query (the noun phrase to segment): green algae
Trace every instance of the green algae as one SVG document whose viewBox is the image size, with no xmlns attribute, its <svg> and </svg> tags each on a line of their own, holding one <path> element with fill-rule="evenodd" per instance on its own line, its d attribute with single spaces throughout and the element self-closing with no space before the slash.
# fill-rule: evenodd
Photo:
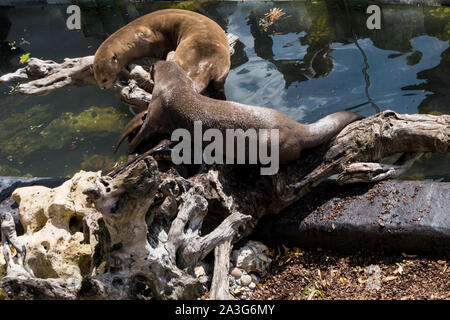
<svg viewBox="0 0 450 320">
<path fill-rule="evenodd" d="M 17 169 L 6 165 L 1 165 L 0 163 L 0 176 L 18 176 L 22 175 L 20 170 Z"/>
<path fill-rule="evenodd" d="M 81 169 L 89 171 L 93 171 L 102 170 L 103 172 L 111 170 L 118 163 L 126 161 L 127 156 L 123 155 L 117 160 L 111 156 L 102 155 L 98 154 L 88 155 L 84 154 L 82 158 L 81 165 Z"/>
<path fill-rule="evenodd" d="M 47 147 L 50 149 L 59 149 L 77 139 L 82 141 L 87 138 L 92 137 L 100 139 L 112 134 L 120 131 L 124 124 L 124 120 L 122 114 L 112 107 L 101 108 L 93 106 L 76 115 L 70 112 L 63 113 L 61 117 L 51 120 L 53 117 L 51 110 L 50 105 L 37 105 L 23 112 L 13 110 L 8 117 L 0 120 L 0 149 L 2 154 L 11 159 L 19 160 L 43 147 Z"/>
<path fill-rule="evenodd" d="M 102 108 L 94 106 L 86 109 L 78 114 L 70 112 L 63 113 L 55 120 L 55 110 L 49 105 L 38 105 L 25 109 L 16 104 L 12 109 L 11 105 L 0 108 L 0 175 L 7 176 L 31 176 L 30 172 L 34 172 L 46 162 L 55 157 L 67 159 L 69 163 L 62 168 L 64 175 L 69 176 L 80 170 L 80 165 L 87 170 L 110 170 L 119 159 L 118 155 L 111 154 L 102 158 L 96 157 L 90 158 L 80 153 L 87 151 L 92 145 L 96 146 L 98 142 L 104 139 L 111 139 L 111 135 L 118 135 L 126 120 L 121 112 L 112 107 L 106 107 Z M 44 154 L 44 158 L 40 157 L 40 163 L 36 164 L 34 158 Z M 67 152 L 62 150 L 69 150 L 70 158 Z M 105 147 L 106 153 L 109 148 Z"/>
<path fill-rule="evenodd" d="M 97 140 L 103 138 L 113 133 L 117 133 L 124 125 L 124 120 L 121 113 L 112 107 L 101 108 L 94 106 L 75 115 L 71 112 L 63 113 L 61 117 L 53 120 L 40 134 L 44 139 L 42 143 L 52 149 L 60 149 L 65 145 L 69 144 L 77 138 L 82 141 L 88 137 L 95 137 Z"/>
<path fill-rule="evenodd" d="M 14 110 L 10 111 L 9 117 L 6 117 L 0 120 L 0 149 L 2 154 L 7 155 L 8 158 L 20 159 L 39 149 L 41 146 L 41 137 L 37 134 L 45 125 L 49 123 L 52 117 L 50 110 L 50 105 L 40 105 L 40 104 L 24 111 L 20 111 Z"/>
</svg>

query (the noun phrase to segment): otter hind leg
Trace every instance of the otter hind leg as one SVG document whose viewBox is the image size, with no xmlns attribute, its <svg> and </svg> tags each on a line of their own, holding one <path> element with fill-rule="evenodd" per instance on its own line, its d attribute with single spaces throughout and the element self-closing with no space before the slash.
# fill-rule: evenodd
<svg viewBox="0 0 450 320">
<path fill-rule="evenodd" d="M 135 116 L 132 120 L 128 122 L 128 123 L 123 130 L 119 138 L 114 147 L 114 152 L 117 152 L 118 149 L 121 144 L 125 138 L 130 136 L 133 132 L 141 127 L 147 115 L 147 111 L 143 111 Z"/>
</svg>

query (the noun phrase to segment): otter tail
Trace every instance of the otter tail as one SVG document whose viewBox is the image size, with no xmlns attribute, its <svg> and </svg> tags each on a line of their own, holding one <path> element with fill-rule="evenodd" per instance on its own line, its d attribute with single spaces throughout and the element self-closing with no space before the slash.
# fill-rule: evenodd
<svg viewBox="0 0 450 320">
<path fill-rule="evenodd" d="M 341 111 L 329 115 L 311 124 L 305 126 L 307 130 L 307 134 L 302 137 L 304 138 L 303 145 L 306 150 L 320 145 L 328 141 L 335 136 L 345 127 L 349 124 L 357 120 L 363 119 L 364 117 L 356 113 L 348 111 Z"/>
</svg>

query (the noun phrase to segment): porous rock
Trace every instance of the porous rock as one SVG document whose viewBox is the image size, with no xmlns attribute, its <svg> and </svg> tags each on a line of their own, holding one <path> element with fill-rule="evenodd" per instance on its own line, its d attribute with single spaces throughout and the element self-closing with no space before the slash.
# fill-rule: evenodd
<svg viewBox="0 0 450 320">
<path fill-rule="evenodd" d="M 89 273 L 91 266 L 91 246 L 95 245 L 95 237 L 90 236 L 92 222 L 101 215 L 87 203 L 86 198 L 81 192 L 99 176 L 101 172 L 88 172 L 80 171 L 75 176 L 58 187 L 53 189 L 42 186 L 31 186 L 16 189 L 11 196 L 18 204 L 19 219 L 24 229 L 24 234 L 18 237 L 25 246 L 27 251 L 26 262 L 37 278 L 55 278 L 72 279 L 81 281 L 82 275 Z M 4 268 L 5 264 L 2 253 L 0 259 L 0 270 Z"/>
</svg>

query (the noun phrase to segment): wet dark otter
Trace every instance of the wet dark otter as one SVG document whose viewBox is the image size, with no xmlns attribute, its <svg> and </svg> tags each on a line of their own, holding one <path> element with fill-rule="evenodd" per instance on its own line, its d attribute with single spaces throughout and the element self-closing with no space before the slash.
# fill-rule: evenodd
<svg viewBox="0 0 450 320">
<path fill-rule="evenodd" d="M 194 89 L 194 83 L 178 65 L 170 61 L 158 61 L 151 70 L 155 81 L 155 86 L 153 92 L 153 99 L 148 108 L 147 114 L 139 131 L 129 145 L 129 150 L 132 154 L 139 145 L 155 135 L 163 135 L 170 136 L 174 129 L 183 128 L 193 133 L 194 122 L 201 120 L 204 130 L 211 128 L 218 129 L 223 132 L 227 129 L 241 129 L 245 131 L 249 129 L 279 129 L 279 164 L 285 164 L 299 159 L 302 150 L 317 146 L 329 140 L 338 133 L 348 124 L 363 117 L 355 113 L 347 111 L 341 111 L 327 116 L 311 124 L 301 124 L 276 109 L 246 105 L 234 102 L 218 100 L 200 95 Z M 138 123 L 143 114 L 139 114 L 132 122 Z M 127 134 L 123 134 L 121 139 L 125 138 Z"/>
<path fill-rule="evenodd" d="M 123 67 L 133 60 L 145 57 L 162 58 L 171 51 L 175 51 L 173 60 L 181 66 L 193 81 L 195 90 L 200 94 L 211 84 L 218 98 L 225 99 L 224 90 L 224 84 L 230 68 L 230 57 L 228 40 L 224 31 L 217 23 L 203 15 L 186 10 L 172 9 L 166 9 L 151 13 L 134 20 L 117 31 L 104 41 L 95 53 L 93 68 L 95 78 L 100 88 L 110 88 Z"/>
</svg>

